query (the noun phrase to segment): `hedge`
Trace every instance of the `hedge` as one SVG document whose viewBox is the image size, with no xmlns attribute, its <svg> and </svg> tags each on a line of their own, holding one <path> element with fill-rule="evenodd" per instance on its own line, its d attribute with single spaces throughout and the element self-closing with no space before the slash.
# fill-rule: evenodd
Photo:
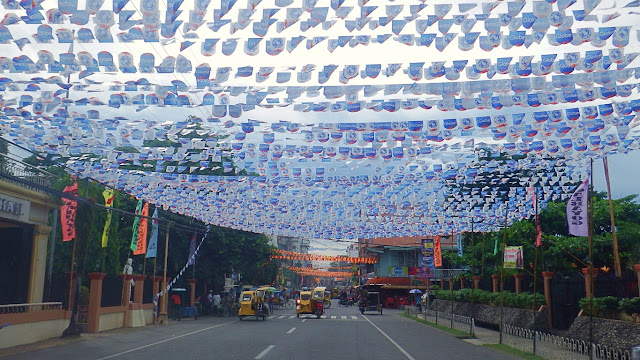
<svg viewBox="0 0 640 360">
<path fill-rule="evenodd" d="M 500 306 L 501 292 L 491 292 L 483 290 L 467 289 L 455 290 L 457 291 L 438 290 L 434 291 L 436 298 L 444 300 L 450 300 L 453 295 L 453 301 L 483 304 L 485 305 Z M 502 292 L 504 306 L 515 308 L 530 309 L 533 307 L 534 294 L 529 293 L 521 293 L 517 294 L 509 291 Z M 541 305 L 545 303 L 545 297 L 541 294 L 536 294 L 536 306 Z"/>
</svg>

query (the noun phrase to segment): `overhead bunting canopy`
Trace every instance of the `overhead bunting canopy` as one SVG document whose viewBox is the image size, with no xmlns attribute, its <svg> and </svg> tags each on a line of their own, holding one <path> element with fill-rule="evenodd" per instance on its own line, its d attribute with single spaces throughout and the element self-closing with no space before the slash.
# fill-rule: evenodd
<svg viewBox="0 0 640 360">
<path fill-rule="evenodd" d="M 639 2 L 606 0 L 478 1 L 402 2 L 378 0 L 223 0 L 219 1 L 147 0 L 27 1 L 3 0 L 0 27 L 0 126 L 3 136 L 82 177 L 88 177 L 143 200 L 211 224 L 267 234 L 346 240 L 361 238 L 442 235 L 471 230 L 488 231 L 534 213 L 530 189 L 534 188 L 541 205 L 566 198 L 587 174 L 587 160 L 640 149 L 640 112 Z"/>
</svg>

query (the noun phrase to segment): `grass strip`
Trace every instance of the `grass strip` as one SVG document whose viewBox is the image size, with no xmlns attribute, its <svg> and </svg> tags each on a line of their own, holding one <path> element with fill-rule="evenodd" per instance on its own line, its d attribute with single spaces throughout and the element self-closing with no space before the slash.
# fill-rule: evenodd
<svg viewBox="0 0 640 360">
<path fill-rule="evenodd" d="M 522 359 L 529 360 L 545 360 L 545 358 L 526 352 L 516 349 L 504 344 L 483 344 L 483 346 L 508 354 L 515 356 Z"/>
<path fill-rule="evenodd" d="M 474 338 L 473 336 L 466 332 L 461 331 L 456 329 L 452 329 L 448 327 L 437 324 L 414 316 L 403 313 L 399 315 L 407 318 L 432 327 L 450 334 L 455 336 L 461 339 L 467 339 Z"/>
</svg>

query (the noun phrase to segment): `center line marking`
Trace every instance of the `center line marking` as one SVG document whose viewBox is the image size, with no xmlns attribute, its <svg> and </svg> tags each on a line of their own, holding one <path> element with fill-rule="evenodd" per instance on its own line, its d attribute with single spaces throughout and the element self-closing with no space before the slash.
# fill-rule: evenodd
<svg viewBox="0 0 640 360">
<path fill-rule="evenodd" d="M 267 353 L 275 347 L 275 345 L 270 345 L 258 355 L 253 359 L 257 360 L 262 359 Z"/>
<path fill-rule="evenodd" d="M 307 319 L 304 319 L 300 322 L 304 323 L 306 320 Z"/>
<path fill-rule="evenodd" d="M 287 334 L 289 334 L 293 332 L 296 328 L 297 327 L 294 327 L 288 331 Z"/>
<path fill-rule="evenodd" d="M 398 344 L 389 336 L 365 316 L 363 314 L 363 318 L 367 321 L 384 336 L 395 346 L 410 360 L 415 360 L 411 355 Z"/>
</svg>

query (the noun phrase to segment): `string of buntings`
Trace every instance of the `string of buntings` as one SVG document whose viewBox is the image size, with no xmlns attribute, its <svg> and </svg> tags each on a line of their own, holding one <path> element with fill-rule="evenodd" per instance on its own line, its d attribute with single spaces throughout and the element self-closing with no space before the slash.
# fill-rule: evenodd
<svg viewBox="0 0 640 360">
<path fill-rule="evenodd" d="M 318 261 L 334 261 L 338 262 L 340 261 L 349 262 L 353 264 L 373 264 L 377 263 L 378 259 L 369 257 L 350 257 L 340 256 L 322 255 L 302 253 L 288 251 L 277 249 L 275 252 L 280 255 L 272 255 L 272 258 L 279 259 L 295 260 Z"/>
<path fill-rule="evenodd" d="M 356 272 L 336 271 L 327 271 L 319 270 L 314 268 L 296 267 L 292 267 L 282 266 L 288 269 L 301 275 L 307 276 L 322 277 L 350 277 Z"/>
<path fill-rule="evenodd" d="M 155 0 L 20 1 L 6 0 L 0 4 L 5 16 L 0 23 L 0 132 L 8 139 L 82 178 L 89 178 L 164 209 L 217 226 L 270 235 L 343 240 L 452 234 L 468 231 L 494 232 L 506 223 L 532 217 L 536 212 L 525 190 L 534 186 L 541 210 L 553 201 L 562 201 L 587 176 L 588 161 L 640 149 L 640 39 L 635 35 L 640 1 L 569 0 L 464 2 L 448 0 L 410 4 L 344 0 L 209 1 Z M 374 263 L 376 259 L 355 259 L 276 253 L 277 258 Z M 73 238 L 70 206 L 65 213 L 65 241 Z M 141 252 L 143 246 L 132 237 L 131 251 Z M 109 238 L 106 225 L 102 245 Z"/>
</svg>

